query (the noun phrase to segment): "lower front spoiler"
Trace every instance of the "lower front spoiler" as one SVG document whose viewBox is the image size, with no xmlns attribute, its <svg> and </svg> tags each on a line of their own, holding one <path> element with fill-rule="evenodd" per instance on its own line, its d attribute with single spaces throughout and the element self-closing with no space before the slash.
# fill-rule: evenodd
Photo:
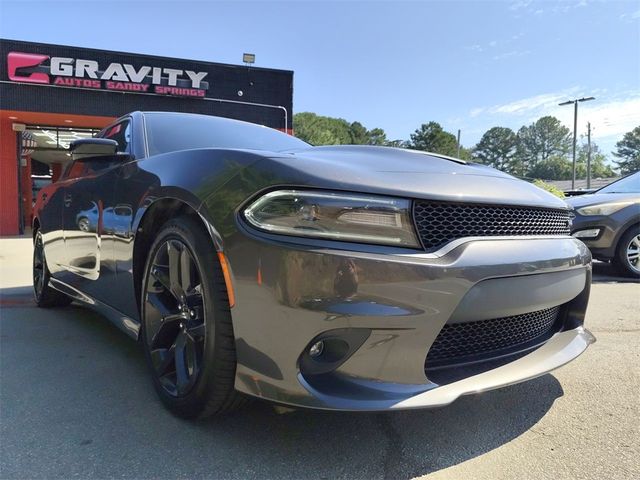
<svg viewBox="0 0 640 480">
<path fill-rule="evenodd" d="M 557 333 L 542 346 L 530 353 L 512 362 L 491 370 L 446 385 L 426 384 L 422 391 L 416 394 L 415 387 L 405 389 L 408 395 L 400 399 L 402 387 L 398 386 L 395 394 L 386 399 L 377 398 L 372 401 L 327 395 L 315 389 L 300 375 L 299 380 L 312 395 L 315 401 L 307 405 L 302 402 L 297 405 L 330 410 L 369 411 L 432 408 L 449 405 L 461 396 L 479 393 L 529 380 L 538 377 L 564 365 L 579 356 L 596 338 L 582 326 L 574 329 Z M 375 381 L 364 388 L 376 389 Z"/>
</svg>

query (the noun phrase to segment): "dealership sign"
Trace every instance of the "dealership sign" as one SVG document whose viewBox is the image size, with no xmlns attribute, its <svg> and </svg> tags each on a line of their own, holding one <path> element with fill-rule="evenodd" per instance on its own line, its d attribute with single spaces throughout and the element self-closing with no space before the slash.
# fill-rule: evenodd
<svg viewBox="0 0 640 480">
<path fill-rule="evenodd" d="M 65 57 L 54 57 L 36 54 L 12 52 L 7 55 L 8 76 L 11 81 L 27 83 L 48 84 L 67 87 L 119 91 L 126 92 L 195 97 L 204 97 L 210 85 L 204 79 L 209 73 L 187 70 L 143 65 L 137 68 L 130 64 L 113 62 L 102 66 L 98 61 Z"/>
</svg>

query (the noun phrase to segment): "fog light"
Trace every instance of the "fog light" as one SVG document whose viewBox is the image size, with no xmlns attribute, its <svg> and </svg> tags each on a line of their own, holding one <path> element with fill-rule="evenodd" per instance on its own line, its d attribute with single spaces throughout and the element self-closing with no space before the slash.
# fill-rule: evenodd
<svg viewBox="0 0 640 480">
<path fill-rule="evenodd" d="M 588 229 L 577 231 L 572 234 L 575 238 L 594 238 L 598 236 L 600 232 L 600 228 L 596 228 L 594 229 Z"/>
<path fill-rule="evenodd" d="M 322 353 L 324 349 L 324 341 L 320 341 L 315 343 L 310 347 L 309 351 L 309 355 L 313 358 L 317 357 L 322 354 Z"/>
</svg>

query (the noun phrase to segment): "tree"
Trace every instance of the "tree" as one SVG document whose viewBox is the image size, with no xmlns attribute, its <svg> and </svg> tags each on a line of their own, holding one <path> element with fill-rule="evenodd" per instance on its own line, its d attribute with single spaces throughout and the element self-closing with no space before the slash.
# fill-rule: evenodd
<svg viewBox="0 0 640 480">
<path fill-rule="evenodd" d="M 591 178 L 607 178 L 616 176 L 616 175 L 611 166 L 606 164 L 607 158 L 600 150 L 596 144 L 592 142 L 591 147 Z M 585 179 L 587 174 L 587 168 L 588 146 L 586 143 L 579 146 L 576 157 L 576 178 L 581 179 Z"/>
<path fill-rule="evenodd" d="M 553 156 L 566 156 L 571 149 L 572 145 L 572 136 L 570 131 L 567 127 L 563 126 L 559 120 L 552 116 L 546 116 L 539 119 L 531 125 L 521 127 L 518 132 L 518 154 L 519 160 L 523 162 L 527 170 L 532 170 L 538 162 L 546 160 Z"/>
<path fill-rule="evenodd" d="M 509 173 L 523 175 L 522 165 L 517 156 L 518 142 L 518 136 L 510 128 L 500 127 L 493 127 L 485 133 L 473 150 L 472 154 L 475 161 L 498 169 Z"/>
<path fill-rule="evenodd" d="M 631 131 L 626 133 L 621 140 L 616 143 L 616 150 L 613 154 L 622 160 L 615 161 L 623 175 L 633 173 L 640 170 L 640 125 Z"/>
<path fill-rule="evenodd" d="M 363 145 L 369 144 L 368 143 L 369 138 L 367 129 L 360 123 L 358 122 L 352 122 L 349 127 L 349 132 L 351 139 L 350 144 Z"/>
<path fill-rule="evenodd" d="M 398 148 L 411 148 L 410 142 L 409 142 L 405 140 L 395 139 L 397 140 L 388 140 L 383 144 L 386 146 Z"/>
<path fill-rule="evenodd" d="M 377 128 L 368 131 L 368 144 L 381 146 L 388 145 L 390 142 L 386 139 L 386 134 L 383 129 Z"/>
<path fill-rule="evenodd" d="M 379 128 L 375 128 L 369 131 L 358 121 L 350 123 L 343 119 L 316 115 L 310 112 L 302 112 L 294 115 L 293 122 L 295 136 L 313 145 L 359 144 L 364 145 L 386 145 L 387 141 L 385 131 Z"/>
<path fill-rule="evenodd" d="M 555 155 L 539 161 L 529 170 L 527 175 L 532 178 L 546 180 L 567 180 L 572 178 L 572 162 L 563 156 Z"/>
<path fill-rule="evenodd" d="M 295 135 L 299 138 L 314 145 L 351 144 L 350 124 L 346 120 L 342 119 L 320 116 L 310 112 L 303 112 L 294 115 L 293 124 Z"/>
<path fill-rule="evenodd" d="M 426 124 L 422 124 L 420 128 L 416 129 L 414 133 L 410 135 L 410 140 L 409 144 L 410 148 L 456 157 L 457 153 L 457 142 L 456 137 L 452 134 L 443 130 L 439 123 L 432 121 Z"/>
</svg>

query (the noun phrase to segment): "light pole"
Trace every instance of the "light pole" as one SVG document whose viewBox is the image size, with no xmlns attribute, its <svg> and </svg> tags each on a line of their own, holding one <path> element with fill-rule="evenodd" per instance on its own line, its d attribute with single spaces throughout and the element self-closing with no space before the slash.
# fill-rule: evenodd
<svg viewBox="0 0 640 480">
<path fill-rule="evenodd" d="M 563 106 L 573 104 L 574 106 L 574 120 L 573 143 L 573 150 L 572 175 L 572 190 L 576 189 L 575 188 L 576 172 L 576 151 L 577 129 L 578 103 L 586 101 L 595 100 L 595 97 L 583 97 L 583 98 L 566 101 L 559 104 L 559 106 Z"/>
</svg>

